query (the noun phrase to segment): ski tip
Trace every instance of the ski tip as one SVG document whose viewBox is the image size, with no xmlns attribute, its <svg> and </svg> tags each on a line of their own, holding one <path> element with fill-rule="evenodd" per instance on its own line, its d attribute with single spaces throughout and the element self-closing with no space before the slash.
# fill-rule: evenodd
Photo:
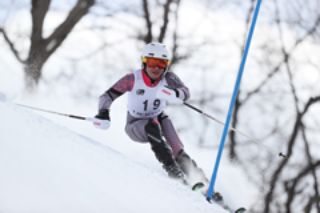
<svg viewBox="0 0 320 213">
<path fill-rule="evenodd" d="M 237 213 L 245 213 L 246 211 L 246 209 L 242 207 L 238 209 L 234 212 Z"/>
<path fill-rule="evenodd" d="M 192 190 L 195 191 L 196 191 L 204 187 L 205 185 L 205 184 L 201 182 L 199 182 L 195 183 L 192 187 Z"/>
</svg>

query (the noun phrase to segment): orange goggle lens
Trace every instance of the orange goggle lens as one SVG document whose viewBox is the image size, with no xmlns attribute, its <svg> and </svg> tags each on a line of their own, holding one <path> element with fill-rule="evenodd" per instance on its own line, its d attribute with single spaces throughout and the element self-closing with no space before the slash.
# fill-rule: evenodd
<svg viewBox="0 0 320 213">
<path fill-rule="evenodd" d="M 165 69 L 167 67 L 168 63 L 168 61 L 167 60 L 152 58 L 146 58 L 146 63 L 148 67 L 154 68 L 159 67 L 157 68 Z"/>
</svg>

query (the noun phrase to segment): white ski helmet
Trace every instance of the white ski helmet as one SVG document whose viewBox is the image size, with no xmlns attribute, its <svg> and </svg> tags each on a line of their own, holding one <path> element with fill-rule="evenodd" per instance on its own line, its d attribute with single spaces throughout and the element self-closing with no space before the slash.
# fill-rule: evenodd
<svg viewBox="0 0 320 213">
<path fill-rule="evenodd" d="M 156 42 L 152 42 L 148 44 L 144 47 L 144 48 L 142 52 L 142 62 L 145 63 L 148 57 L 150 58 L 154 58 L 166 60 L 168 61 L 168 66 L 170 62 L 170 55 L 165 45 L 161 43 Z"/>
</svg>

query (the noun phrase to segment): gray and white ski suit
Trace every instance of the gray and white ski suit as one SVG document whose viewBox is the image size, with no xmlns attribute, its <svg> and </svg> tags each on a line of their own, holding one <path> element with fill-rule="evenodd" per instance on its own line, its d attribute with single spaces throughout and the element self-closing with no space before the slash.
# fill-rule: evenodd
<svg viewBox="0 0 320 213">
<path fill-rule="evenodd" d="M 166 72 L 162 79 L 156 82 L 152 82 L 143 70 L 140 69 L 124 76 L 103 94 L 100 96 L 99 103 L 99 110 L 109 109 L 113 101 L 128 91 L 128 106 L 127 121 L 125 129 L 126 132 L 131 139 L 138 142 L 146 143 L 148 140 L 145 130 L 146 125 L 150 119 L 156 119 L 160 123 L 163 135 L 166 141 L 171 147 L 174 156 L 175 158 L 182 149 L 183 151 L 183 144 L 178 136 L 170 118 L 164 112 L 166 105 L 165 101 L 157 99 L 156 94 L 158 89 L 165 85 L 169 87 L 177 90 L 178 97 L 184 101 L 190 98 L 189 90 L 177 76 L 171 72 Z"/>
</svg>

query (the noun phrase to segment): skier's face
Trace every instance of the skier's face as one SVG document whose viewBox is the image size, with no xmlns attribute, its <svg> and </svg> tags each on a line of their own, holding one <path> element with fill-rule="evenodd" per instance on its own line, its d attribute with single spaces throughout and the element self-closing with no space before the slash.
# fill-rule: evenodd
<svg viewBox="0 0 320 213">
<path fill-rule="evenodd" d="M 157 59 L 153 58 L 147 58 L 146 65 L 146 72 L 148 73 L 149 77 L 155 80 L 159 79 L 165 71 L 166 67 L 167 67 L 168 61 L 166 60 Z"/>
<path fill-rule="evenodd" d="M 165 69 L 160 68 L 156 67 L 152 68 L 154 67 L 148 67 L 147 65 L 146 70 L 146 71 L 151 79 L 155 80 L 159 79 L 162 75 L 164 73 Z"/>
</svg>

